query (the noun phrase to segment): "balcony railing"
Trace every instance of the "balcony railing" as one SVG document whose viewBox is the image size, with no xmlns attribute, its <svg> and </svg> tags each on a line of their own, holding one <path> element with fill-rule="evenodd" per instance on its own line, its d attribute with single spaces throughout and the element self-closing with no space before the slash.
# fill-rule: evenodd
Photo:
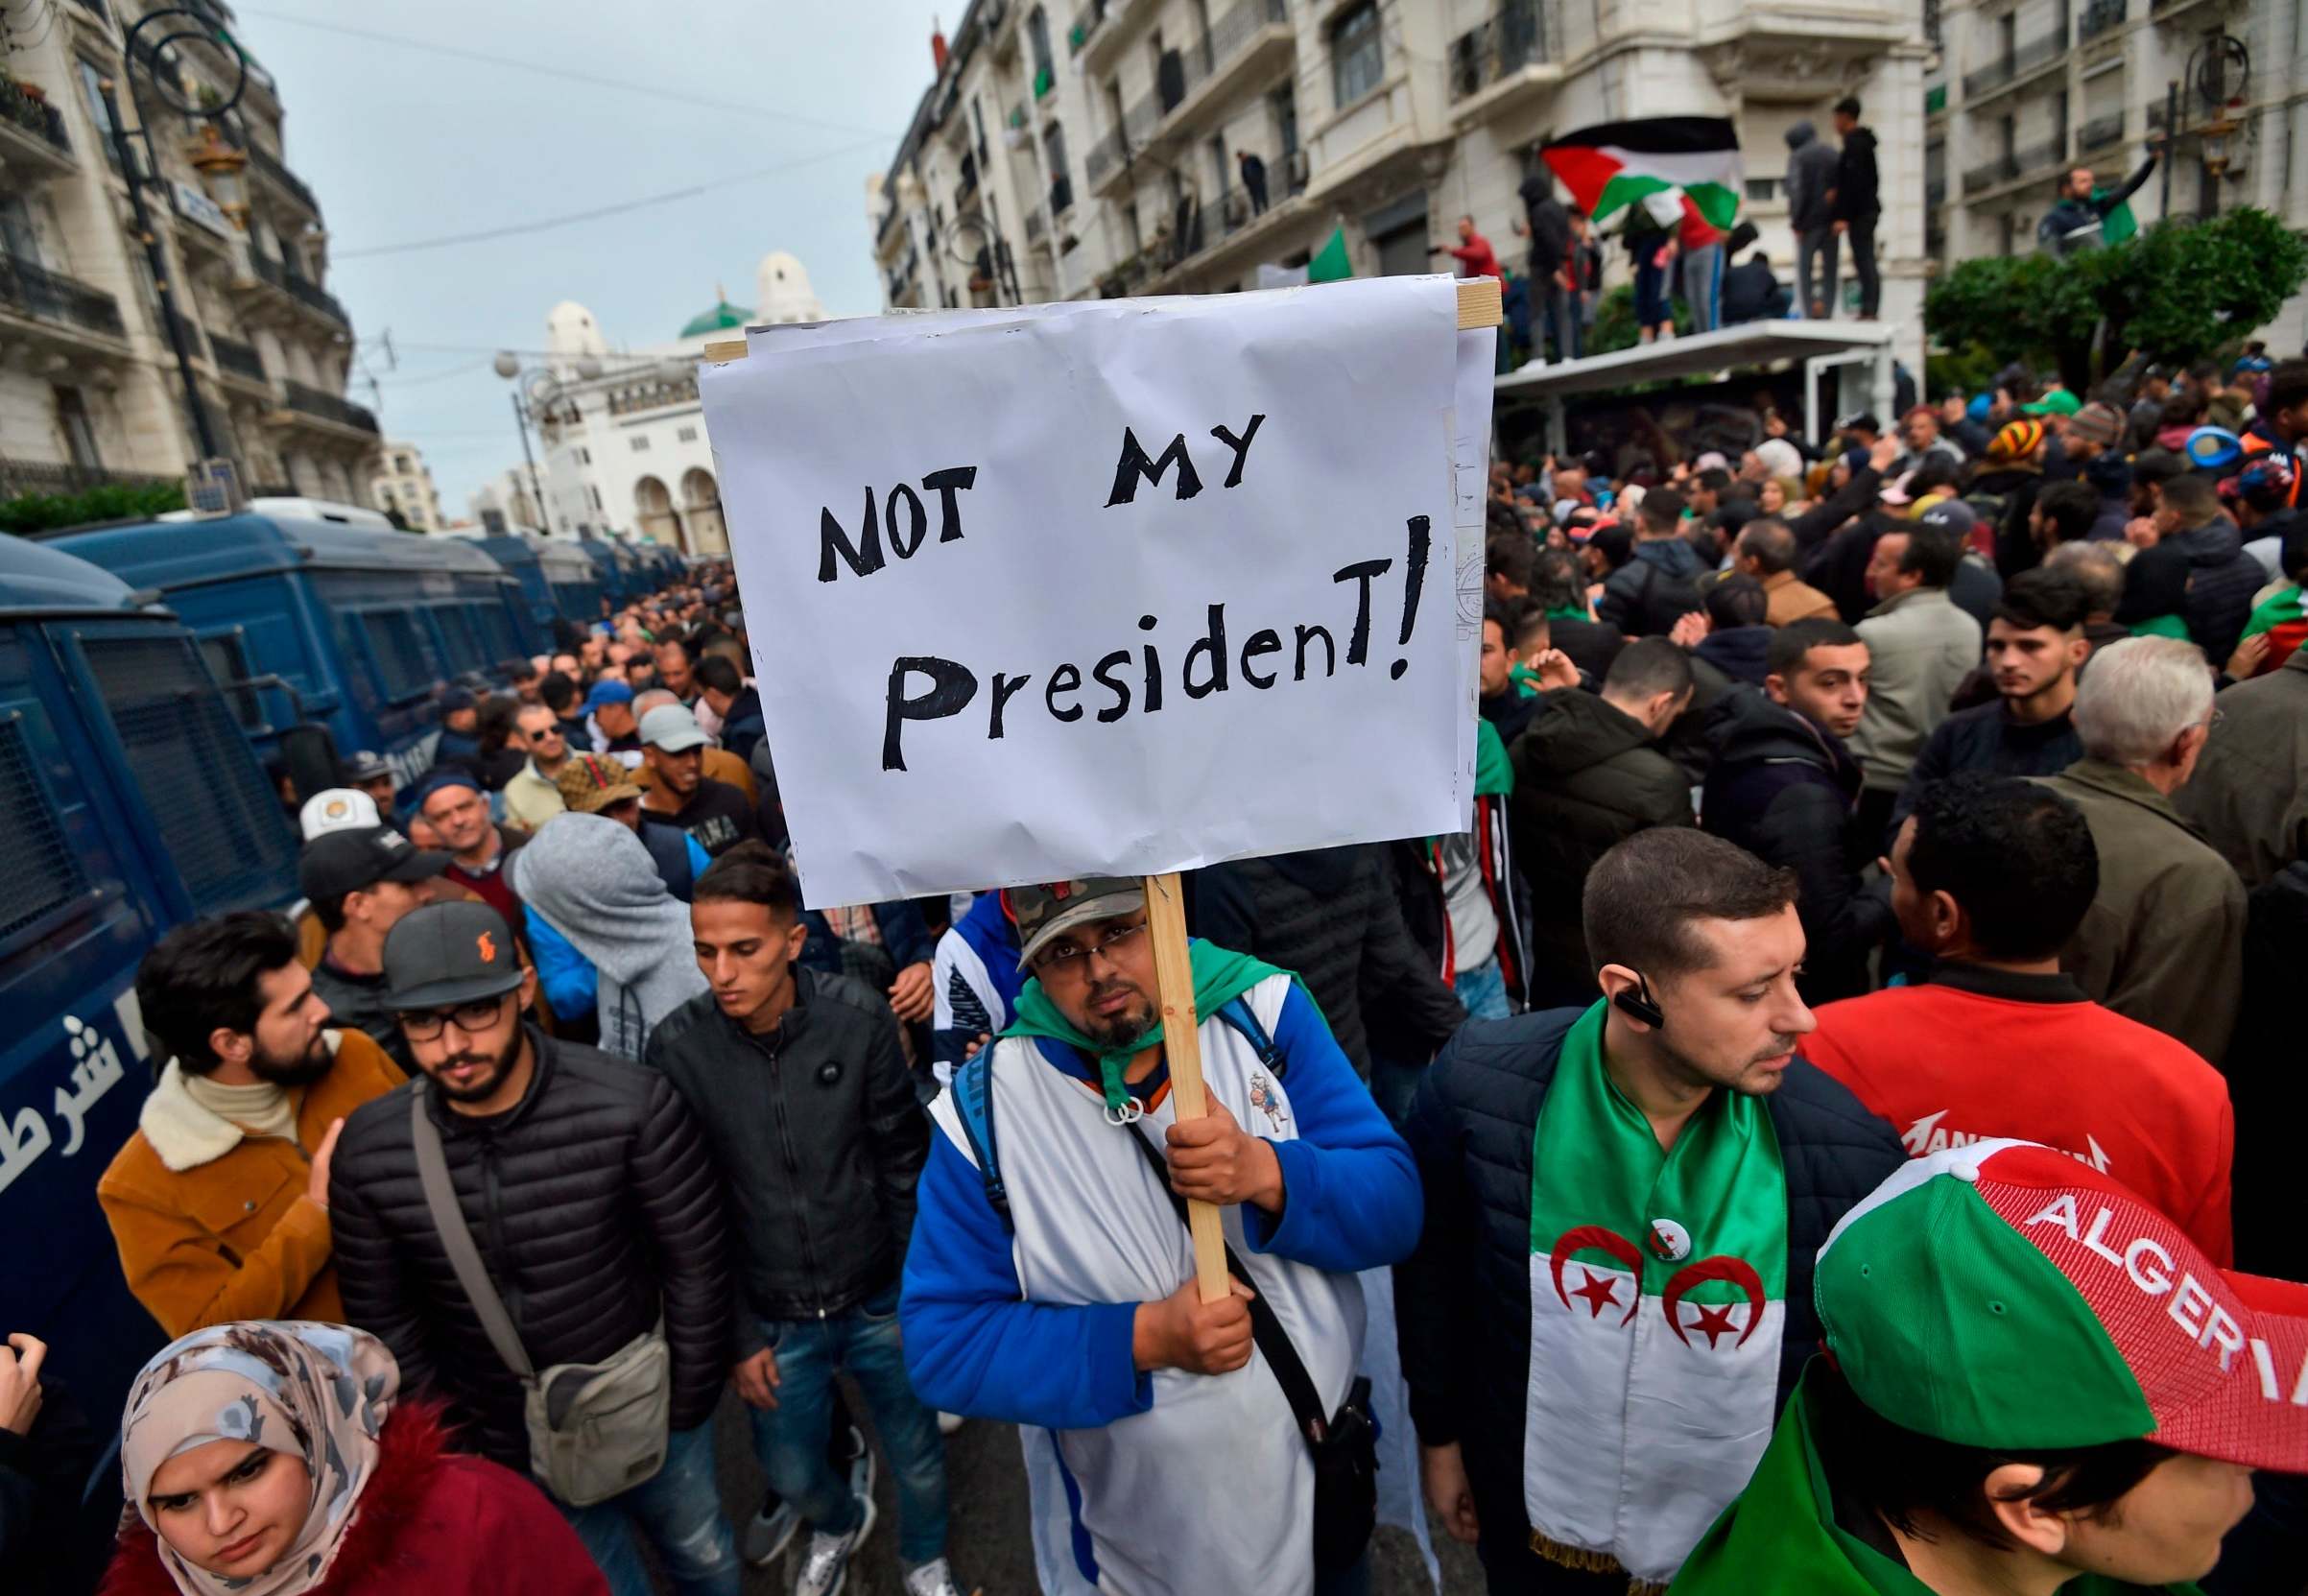
<svg viewBox="0 0 2308 1596">
<path fill-rule="evenodd" d="M 2128 19 L 2129 0 L 2089 0 L 2078 20 L 2076 30 L 2079 43 L 2123 25 Z"/>
<path fill-rule="evenodd" d="M 215 364 L 221 369 L 259 383 L 269 381 L 256 348 L 248 344 L 212 332 L 209 341 Z"/>
<path fill-rule="evenodd" d="M 1193 200 L 1176 209 L 1172 221 L 1184 214 L 1183 230 L 1144 252 L 1141 257 L 1156 272 L 1180 266 L 1245 229 L 1274 208 L 1276 202 L 1301 194 L 1307 185 L 1309 167 L 1304 151 L 1293 152 L 1282 162 L 1282 194 L 1276 196 L 1271 168 L 1265 202 L 1256 204 L 1246 187 L 1227 188 L 1207 207 Z"/>
<path fill-rule="evenodd" d="M 2003 60 L 1966 75 L 1963 81 L 1966 100 L 1974 100 L 1998 91 L 2039 67 L 2065 55 L 2071 46 L 2064 19 L 2054 31 L 2020 46 Z"/>
<path fill-rule="evenodd" d="M 1966 196 L 1974 195 L 2018 177 L 2018 168 L 2015 156 L 2004 155 L 1969 169 L 1964 173 L 1963 187 Z"/>
<path fill-rule="evenodd" d="M 127 333 L 115 297 L 15 256 L 0 254 L 0 306 L 42 322 L 70 326 L 125 340 Z"/>
<path fill-rule="evenodd" d="M 1217 19 L 1197 45 L 1163 53 L 1154 89 L 1128 109 L 1120 124 L 1093 145 L 1085 157 L 1085 174 L 1093 187 L 1150 143 L 1169 117 L 1203 83 L 1233 61 L 1264 29 L 1288 22 L 1286 0 L 1246 0 Z"/>
<path fill-rule="evenodd" d="M 283 383 L 286 405 L 292 410 L 344 426 L 374 434 L 379 432 L 378 424 L 371 411 L 338 396 L 291 379 Z"/>
<path fill-rule="evenodd" d="M 182 477 L 116 471 L 98 466 L 0 458 L 0 498 L 13 498 L 33 494 L 53 494 L 83 491 L 100 487 L 153 487 L 182 484 Z"/>
<path fill-rule="evenodd" d="M 1528 66 L 1549 60 L 1553 44 L 1540 0 L 1504 0 L 1487 20 L 1459 36 L 1449 46 L 1447 60 L 1452 100 L 1464 99 Z"/>
<path fill-rule="evenodd" d="M 612 393 L 607 406 L 609 416 L 620 416 L 699 402 L 699 393 L 696 380 L 692 377 L 653 383 Z"/>
<path fill-rule="evenodd" d="M 291 269 L 283 269 L 283 285 L 290 294 L 309 307 L 346 327 L 351 325 L 348 316 L 335 297 Z"/>
<path fill-rule="evenodd" d="M 250 140 L 246 148 L 251 165 L 261 174 L 290 193 L 316 215 L 320 214 L 320 206 L 312 190 L 277 158 Z"/>
<path fill-rule="evenodd" d="M 62 116 L 54 105 L 27 94 L 13 80 L 0 78 L 0 115 L 19 128 L 44 140 L 59 152 L 69 155 L 71 147 Z"/>
<path fill-rule="evenodd" d="M 2125 113 L 2120 110 L 2091 119 L 2078 131 L 2077 147 L 2079 152 L 2094 150 L 2120 143 L 2123 139 L 2125 125 Z"/>
</svg>

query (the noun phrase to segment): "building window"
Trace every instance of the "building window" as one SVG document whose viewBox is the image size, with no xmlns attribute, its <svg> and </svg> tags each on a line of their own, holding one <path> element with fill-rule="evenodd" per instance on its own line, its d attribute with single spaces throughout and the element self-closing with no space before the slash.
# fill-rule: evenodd
<svg viewBox="0 0 2308 1596">
<path fill-rule="evenodd" d="M 76 388 L 59 386 L 52 389 L 58 420 L 72 465 L 83 469 L 101 469 L 102 464 L 92 424 L 82 393 Z"/>
<path fill-rule="evenodd" d="M 1368 0 L 1344 12 L 1332 26 L 1330 34 L 1335 105 L 1343 108 L 1377 87 L 1383 76 L 1384 65 L 1379 9 L 1374 0 Z"/>
<path fill-rule="evenodd" d="M 684 426 L 678 429 L 678 441 L 683 442 L 693 442 L 697 441 L 699 429 L 695 426 Z"/>
<path fill-rule="evenodd" d="M 647 434 L 634 434 L 631 440 L 631 448 L 632 452 L 647 452 L 650 447 L 650 440 Z"/>
<path fill-rule="evenodd" d="M 597 486 L 591 486 L 588 489 L 593 509 L 597 512 L 601 511 L 605 508 L 602 495 Z"/>
</svg>

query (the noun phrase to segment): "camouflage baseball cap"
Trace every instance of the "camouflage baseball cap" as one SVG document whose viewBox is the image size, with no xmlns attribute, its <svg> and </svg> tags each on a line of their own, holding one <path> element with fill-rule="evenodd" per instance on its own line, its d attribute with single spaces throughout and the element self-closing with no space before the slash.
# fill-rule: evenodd
<svg viewBox="0 0 2308 1596">
<path fill-rule="evenodd" d="M 1142 877 L 1123 878 L 1083 878 L 1007 889 L 1004 901 L 1019 934 L 1021 948 L 1017 968 L 1024 972 L 1041 950 L 1061 934 L 1084 924 L 1138 911 L 1146 905 Z"/>
</svg>

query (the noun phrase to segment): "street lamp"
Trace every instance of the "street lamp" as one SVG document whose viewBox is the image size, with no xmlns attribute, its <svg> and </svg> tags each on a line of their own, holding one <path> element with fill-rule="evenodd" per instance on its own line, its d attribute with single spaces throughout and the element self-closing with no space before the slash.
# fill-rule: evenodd
<svg viewBox="0 0 2308 1596">
<path fill-rule="evenodd" d="M 245 175 L 249 155 L 225 141 L 214 122 L 203 123 L 199 138 L 187 149 L 186 159 L 202 176 L 207 191 L 240 232 L 247 233 L 250 212 Z"/>
<path fill-rule="evenodd" d="M 541 486 L 528 433 L 534 407 L 559 396 L 562 371 L 550 365 L 526 367 L 512 350 L 500 350 L 491 363 L 496 374 L 513 384 L 511 398 L 525 462 L 538 513 L 549 536 L 554 532 L 553 512 Z M 583 381 L 601 375 L 601 363 L 591 358 L 580 358 L 567 364 L 567 369 Z"/>
</svg>

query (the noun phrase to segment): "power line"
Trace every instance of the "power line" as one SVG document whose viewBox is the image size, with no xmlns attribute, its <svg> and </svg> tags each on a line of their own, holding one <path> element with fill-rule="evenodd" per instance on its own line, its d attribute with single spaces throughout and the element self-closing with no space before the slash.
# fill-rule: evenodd
<svg viewBox="0 0 2308 1596">
<path fill-rule="evenodd" d="M 615 90 L 620 93 L 672 101 L 690 108 L 707 107 L 837 131 L 867 135 L 877 141 L 894 144 L 901 134 L 772 109 L 763 106 L 709 99 L 684 89 L 661 88 L 626 80 L 540 64 L 535 61 L 253 8 L 242 7 L 238 13 L 398 47 Z"/>
<path fill-rule="evenodd" d="M 808 165 L 857 152 L 868 146 L 861 141 L 749 173 L 583 211 L 467 233 L 363 249 L 331 250 L 332 259 L 339 261 L 439 249 L 535 232 L 626 213 L 765 179 Z"/>
</svg>

